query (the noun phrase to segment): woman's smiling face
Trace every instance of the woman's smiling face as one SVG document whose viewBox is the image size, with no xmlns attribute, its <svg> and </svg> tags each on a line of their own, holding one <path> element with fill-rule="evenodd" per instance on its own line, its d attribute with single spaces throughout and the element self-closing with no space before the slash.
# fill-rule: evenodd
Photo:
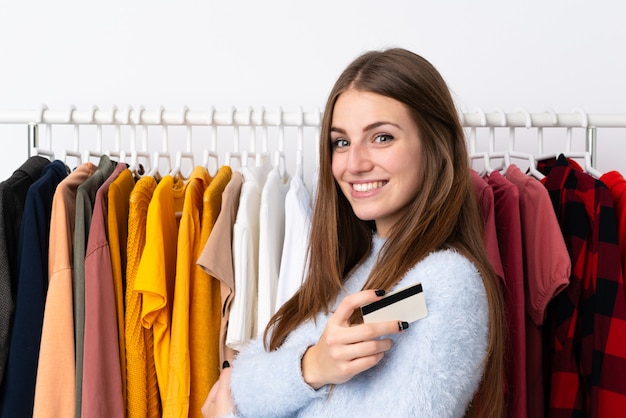
<svg viewBox="0 0 626 418">
<path fill-rule="evenodd" d="M 422 149 L 418 128 L 407 107 L 397 100 L 374 93 L 350 89 L 339 96 L 334 106 L 331 127 L 332 173 L 352 207 L 356 216 L 363 220 L 375 222 L 378 234 L 384 238 L 395 223 L 404 216 L 410 204 L 415 198 L 419 190 L 421 181 L 419 177 Z"/>
</svg>

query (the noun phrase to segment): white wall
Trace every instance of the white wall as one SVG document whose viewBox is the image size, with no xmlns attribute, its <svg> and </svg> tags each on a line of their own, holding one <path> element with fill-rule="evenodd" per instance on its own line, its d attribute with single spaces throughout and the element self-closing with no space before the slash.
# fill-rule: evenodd
<svg viewBox="0 0 626 418">
<path fill-rule="evenodd" d="M 57 0 L 52 2 L 27 0 L 0 0 L 0 109 L 37 109 L 43 103 L 56 110 L 75 105 L 82 110 L 97 104 L 101 109 L 143 104 L 147 109 L 177 109 L 185 105 L 196 110 L 264 105 L 269 111 L 280 105 L 286 110 L 295 110 L 301 105 L 308 111 L 323 106 L 327 93 L 338 74 L 353 58 L 365 50 L 393 46 L 407 47 L 429 59 L 445 76 L 461 108 L 514 111 L 520 106 L 537 113 L 551 107 L 558 112 L 569 112 L 577 106 L 590 113 L 626 113 L 626 31 L 624 2 L 601 0 L 509 1 L 497 0 L 451 1 L 365 0 L 317 0 L 306 2 L 282 0 L 250 1 L 175 1 L 117 0 L 97 1 Z M 8 176 L 26 157 L 25 128 L 0 126 L 0 179 Z M 626 173 L 624 132 L 604 135 L 599 133 L 597 168 L 601 171 L 616 169 Z"/>
</svg>

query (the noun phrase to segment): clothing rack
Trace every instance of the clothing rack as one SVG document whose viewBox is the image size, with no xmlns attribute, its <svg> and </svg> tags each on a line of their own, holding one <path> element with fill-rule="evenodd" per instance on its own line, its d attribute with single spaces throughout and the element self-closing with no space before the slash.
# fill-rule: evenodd
<svg viewBox="0 0 626 418">
<path fill-rule="evenodd" d="M 141 106 L 134 108 L 130 106 L 123 110 L 113 106 L 107 110 L 93 106 L 89 109 L 78 109 L 74 106 L 64 109 L 50 109 L 44 104 L 39 109 L 23 110 L 0 110 L 0 124 L 26 124 L 28 128 L 28 154 L 40 144 L 39 125 L 74 125 L 74 143 L 78 149 L 79 125 L 95 125 L 98 130 L 97 142 L 101 141 L 101 127 L 111 125 L 116 127 L 116 146 L 119 152 L 119 126 L 125 126 L 146 128 L 150 126 L 163 126 L 163 149 L 167 148 L 167 126 L 182 126 L 188 128 L 186 151 L 190 151 L 191 127 L 202 126 L 213 128 L 211 148 L 215 148 L 216 134 L 217 127 L 234 127 L 235 152 L 239 149 L 239 127 L 278 127 L 319 128 L 323 113 L 318 109 L 314 111 L 284 111 L 280 108 L 273 111 L 252 108 L 240 109 L 233 107 L 227 110 L 217 110 L 213 107 L 205 111 L 191 110 L 186 106 L 178 110 L 169 110 L 161 106 L 155 110 L 148 110 Z M 489 128 L 492 135 L 495 128 L 510 128 L 513 141 L 515 128 L 535 128 L 541 132 L 545 128 L 566 128 L 571 135 L 571 128 L 585 128 L 585 152 L 589 154 L 592 167 L 596 165 L 596 128 L 626 128 L 626 114 L 588 114 L 578 108 L 568 113 L 557 113 L 550 109 L 543 112 L 531 113 L 521 108 L 513 112 L 505 112 L 500 109 L 492 112 L 486 112 L 479 108 L 458 113 L 463 127 L 470 129 L 470 152 L 475 152 L 476 129 L 481 128 Z M 136 135 L 131 131 L 131 150 L 137 150 Z M 47 129 L 47 136 L 51 143 L 51 129 Z M 494 152 L 492 137 L 489 152 Z M 144 148 L 147 145 L 144 131 Z M 284 142 L 284 136 L 282 132 L 280 140 Z M 280 142 L 279 149 L 285 145 Z M 298 139 L 303 140 L 300 133 Z"/>
</svg>

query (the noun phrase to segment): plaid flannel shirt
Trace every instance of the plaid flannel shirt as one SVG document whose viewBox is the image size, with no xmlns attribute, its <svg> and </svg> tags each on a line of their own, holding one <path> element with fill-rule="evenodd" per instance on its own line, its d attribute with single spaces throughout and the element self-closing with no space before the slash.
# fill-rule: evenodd
<svg viewBox="0 0 626 418">
<path fill-rule="evenodd" d="M 610 191 L 604 184 L 572 166 L 562 154 L 553 166 L 546 162 L 541 162 L 540 167 L 547 175 L 543 182 L 548 190 L 572 260 L 572 269 L 569 286 L 554 298 L 548 307 L 546 327 L 546 383 L 548 404 L 547 417 L 623 417 L 626 413 L 626 303 L 618 243 L 618 230 Z"/>
</svg>

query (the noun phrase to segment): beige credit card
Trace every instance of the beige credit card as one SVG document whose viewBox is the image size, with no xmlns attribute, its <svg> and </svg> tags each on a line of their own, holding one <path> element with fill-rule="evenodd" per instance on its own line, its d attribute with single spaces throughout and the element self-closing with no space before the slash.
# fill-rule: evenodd
<svg viewBox="0 0 626 418">
<path fill-rule="evenodd" d="M 418 283 L 393 292 L 386 295 L 381 299 L 361 307 L 362 316 L 365 323 L 389 321 L 391 320 L 404 321 L 410 323 L 427 316 L 428 313 L 421 283 Z"/>
</svg>

